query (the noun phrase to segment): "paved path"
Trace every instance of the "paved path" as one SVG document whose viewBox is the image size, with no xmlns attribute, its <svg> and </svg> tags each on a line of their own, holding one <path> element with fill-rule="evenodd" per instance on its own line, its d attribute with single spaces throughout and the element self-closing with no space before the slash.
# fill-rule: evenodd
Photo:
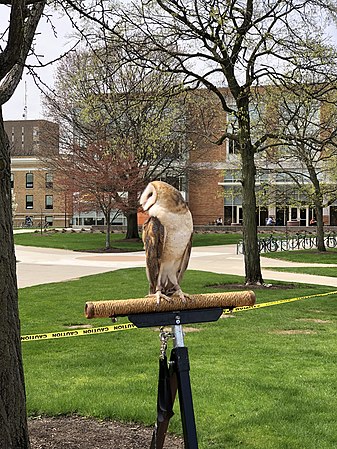
<svg viewBox="0 0 337 449">
<path fill-rule="evenodd" d="M 110 253 L 106 254 L 96 253 L 77 252 L 66 250 L 43 248 L 27 247 L 16 245 L 18 284 L 19 288 L 40 284 L 63 281 L 77 278 L 88 275 L 116 270 L 121 268 L 140 267 L 145 267 L 145 259 L 144 252 L 122 253 Z M 225 245 L 193 248 L 189 268 L 193 269 L 227 274 L 244 275 L 244 268 L 243 255 L 236 255 L 236 245 Z M 262 256 L 261 261 L 263 276 L 265 280 L 277 280 L 325 285 L 337 287 L 337 278 L 270 271 L 265 267 L 316 266 L 333 266 L 325 264 L 302 264 L 264 258 Z"/>
</svg>

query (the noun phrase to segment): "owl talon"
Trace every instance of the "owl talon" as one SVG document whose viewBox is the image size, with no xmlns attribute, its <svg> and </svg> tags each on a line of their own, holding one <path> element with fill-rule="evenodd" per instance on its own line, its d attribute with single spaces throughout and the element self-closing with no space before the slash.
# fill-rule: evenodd
<svg viewBox="0 0 337 449">
<path fill-rule="evenodd" d="M 168 296 L 164 294 L 161 291 L 157 291 L 155 295 L 155 296 L 157 299 L 157 306 L 161 305 L 160 304 L 162 299 L 163 299 L 167 301 L 171 301 L 171 298 Z"/>
<path fill-rule="evenodd" d="M 184 304 L 185 302 L 186 304 L 186 300 L 190 300 L 191 298 L 189 294 L 185 293 L 180 289 L 175 292 L 174 296 L 178 296 Z"/>
<path fill-rule="evenodd" d="M 147 297 L 154 297 L 156 298 L 156 302 L 157 306 L 159 306 L 161 302 L 162 298 L 163 299 L 167 301 L 171 301 L 171 297 L 168 296 L 162 293 L 161 291 L 158 291 L 154 294 L 148 294 Z"/>
<path fill-rule="evenodd" d="M 181 298 L 183 302 L 186 302 L 186 300 L 191 300 L 191 299 L 190 295 L 186 294 L 187 293 L 182 293 L 182 294 Z"/>
</svg>

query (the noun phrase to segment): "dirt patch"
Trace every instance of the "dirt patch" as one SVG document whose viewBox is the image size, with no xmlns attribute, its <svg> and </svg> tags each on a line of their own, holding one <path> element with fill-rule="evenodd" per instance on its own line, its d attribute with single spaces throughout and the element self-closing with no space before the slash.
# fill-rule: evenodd
<svg viewBox="0 0 337 449">
<path fill-rule="evenodd" d="M 304 335 L 317 334 L 317 332 L 316 331 L 308 330 L 290 329 L 292 330 L 276 330 L 269 332 L 273 334 L 284 335 Z"/>
<path fill-rule="evenodd" d="M 153 428 L 132 424 L 127 425 L 112 421 L 100 421 L 92 419 L 75 416 L 68 417 L 41 417 L 34 419 L 29 419 L 28 422 L 31 444 L 31 449 L 140 449 L 150 447 Z M 182 439 L 169 435 L 165 438 L 165 449 L 183 449 L 184 445 Z"/>
</svg>

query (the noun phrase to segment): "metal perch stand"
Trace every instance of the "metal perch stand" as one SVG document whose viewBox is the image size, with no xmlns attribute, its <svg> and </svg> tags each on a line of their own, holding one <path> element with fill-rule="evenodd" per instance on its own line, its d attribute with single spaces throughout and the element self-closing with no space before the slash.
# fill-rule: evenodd
<svg viewBox="0 0 337 449">
<path fill-rule="evenodd" d="M 223 309 L 255 305 L 255 294 L 251 290 L 243 292 L 233 292 L 192 295 L 184 302 L 178 297 L 173 296 L 170 301 L 163 301 L 158 305 L 155 297 L 124 300 L 87 302 L 85 308 L 86 318 L 128 316 L 129 320 L 138 327 L 172 326 L 172 333 L 161 331 L 161 352 L 159 360 L 159 371 L 157 405 L 157 421 L 153 434 L 150 449 L 163 449 L 165 439 L 170 419 L 173 415 L 173 407 L 177 391 L 179 395 L 180 410 L 184 439 L 185 449 L 198 449 L 198 445 L 189 372 L 190 368 L 187 348 L 184 344 L 183 324 L 217 321 L 221 315 Z M 169 337 L 173 337 L 174 343 L 169 362 L 166 355 L 167 341 Z"/>
</svg>

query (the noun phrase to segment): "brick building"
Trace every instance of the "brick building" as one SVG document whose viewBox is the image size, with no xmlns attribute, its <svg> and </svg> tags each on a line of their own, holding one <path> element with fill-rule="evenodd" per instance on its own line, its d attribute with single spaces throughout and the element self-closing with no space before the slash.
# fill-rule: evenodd
<svg viewBox="0 0 337 449">
<path fill-rule="evenodd" d="M 210 92 L 200 93 L 204 105 L 204 111 L 198 115 L 203 116 L 199 123 L 193 123 L 188 125 L 194 132 L 192 140 L 193 148 L 190 153 L 190 162 L 191 170 L 188 177 L 188 203 L 196 225 L 205 225 L 214 223 L 216 219 L 220 217 L 224 225 L 242 224 L 241 162 L 234 142 L 227 139 L 219 146 L 214 144 L 228 126 L 230 130 L 236 128 L 232 117 L 224 112 L 219 111 L 221 107 L 219 101 L 213 99 Z M 257 165 L 256 189 L 260 194 L 260 199 L 257 203 L 257 222 L 259 226 L 265 226 L 267 217 L 271 215 L 280 226 L 296 223 L 301 226 L 308 226 L 315 213 L 312 205 L 307 205 L 296 191 L 296 185 L 281 171 L 264 154 L 261 158 L 257 155 L 256 159 Z M 261 105 L 257 106 L 252 104 L 250 113 L 253 126 L 253 134 L 261 126 L 266 126 L 268 119 L 275 118 L 275 113 L 264 97 L 265 90 L 260 90 Z M 282 192 L 282 187 L 291 186 L 293 190 L 285 200 L 277 197 L 268 203 L 261 201 L 261 191 L 264 185 L 278 186 L 276 191 Z M 323 220 L 326 225 L 337 225 L 337 200 L 330 205 L 323 208 Z M 322 108 L 312 111 L 319 128 L 324 116 L 324 112 Z M 295 167 L 300 174 L 305 168 L 298 160 Z M 259 109 L 269 118 L 264 121 L 260 121 Z M 232 103 L 228 94 L 228 104 Z M 204 117 L 206 109 L 209 117 Z M 295 164 L 290 159 L 288 164 Z"/>
<path fill-rule="evenodd" d="M 62 191 L 59 186 L 55 185 L 53 172 L 39 156 L 58 152 L 58 125 L 47 120 L 20 120 L 16 121 L 5 121 L 5 129 L 11 145 L 11 176 L 13 200 L 13 216 L 14 226 L 25 226 L 26 217 L 30 217 L 34 226 L 47 224 L 51 226 L 68 226 L 71 215 L 72 205 L 67 196 L 67 192 Z"/>
<path fill-rule="evenodd" d="M 226 145 L 217 145 L 213 143 L 220 137 L 226 126 L 226 115 L 219 107 L 218 99 L 213 96 L 209 91 L 202 90 L 192 92 L 188 110 L 188 118 L 186 134 L 190 149 L 189 154 L 186 196 L 193 218 L 195 225 L 203 225 L 214 224 L 218 218 L 224 219 L 224 200 L 223 189 L 220 184 L 223 180 L 224 174 L 226 167 Z"/>
<path fill-rule="evenodd" d="M 222 111 L 217 99 L 212 97 L 208 91 L 193 92 L 193 97 L 198 96 L 197 101 L 193 100 L 186 123 L 186 133 L 189 151 L 188 164 L 189 169 L 185 180 L 183 176 L 175 178 L 173 174 L 171 179 L 168 172 L 163 174 L 163 179 L 169 182 L 179 189 L 187 200 L 192 213 L 195 225 L 206 225 L 215 223 L 219 217 L 225 225 L 242 224 L 242 204 L 240 176 L 240 162 L 235 145 L 232 141 L 225 140 L 222 145 L 214 144 L 231 122 L 232 118 Z M 5 121 L 5 126 L 12 148 L 12 179 L 14 198 L 14 224 L 20 227 L 27 215 L 31 216 L 35 224 L 47 222 L 55 226 L 67 226 L 71 223 L 80 226 L 86 225 L 105 224 L 103 215 L 100 211 L 81 212 L 72 193 L 62 191 L 62 186 L 57 186 L 53 178 L 53 173 L 38 156 L 58 152 L 58 139 L 50 137 L 58 134 L 58 125 L 45 120 Z M 297 207 L 290 202 L 281 204 L 276 201 L 267 204 L 257 204 L 257 215 L 258 225 L 264 226 L 268 215 L 274 216 L 278 225 L 286 225 L 288 221 L 293 221 L 306 227 L 314 213 L 313 208 L 304 204 Z M 263 174 L 265 159 L 256 178 L 257 191 L 265 183 L 278 185 L 286 184 L 284 174 L 275 172 L 270 175 Z M 324 209 L 324 222 L 328 225 L 337 225 L 337 201 Z M 120 213 L 115 219 L 115 224 L 125 224 L 127 219 Z M 255 112 L 252 109 L 252 119 Z"/>
</svg>

